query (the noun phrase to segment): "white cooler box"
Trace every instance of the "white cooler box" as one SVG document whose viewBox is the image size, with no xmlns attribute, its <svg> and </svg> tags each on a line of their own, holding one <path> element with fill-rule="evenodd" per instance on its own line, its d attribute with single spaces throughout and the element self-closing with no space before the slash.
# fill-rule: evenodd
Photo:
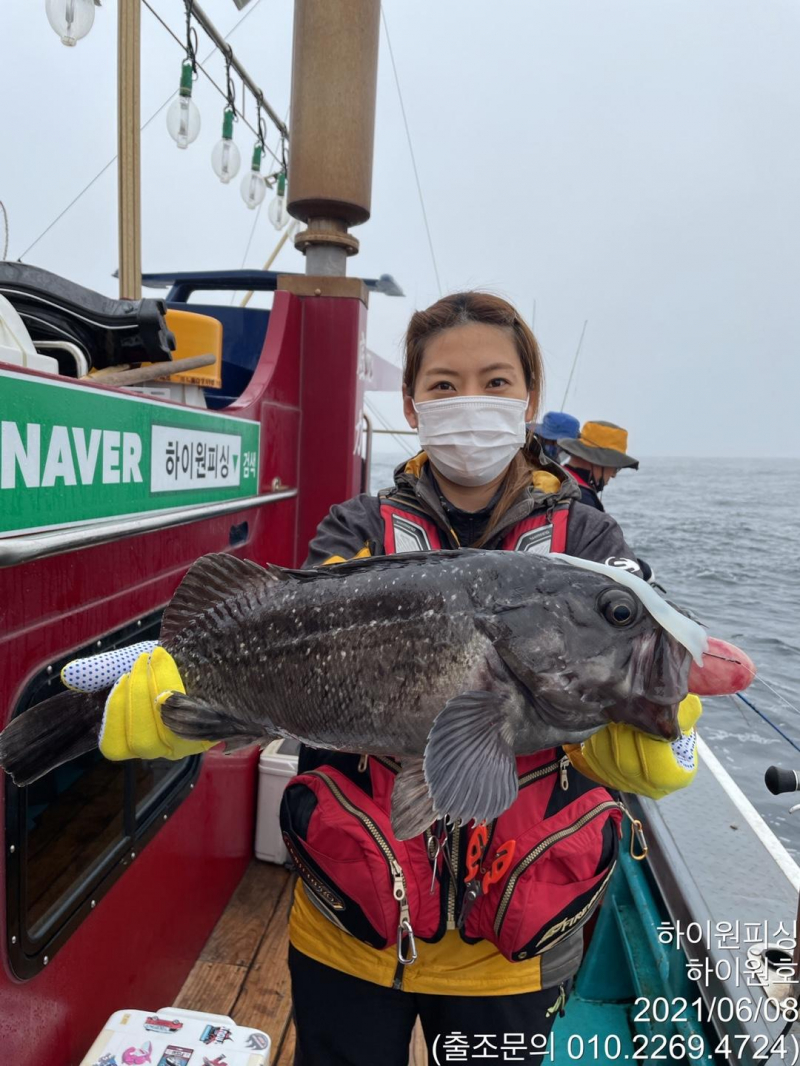
<svg viewBox="0 0 800 1066">
<path fill-rule="evenodd" d="M 188 1066 L 268 1066 L 271 1042 L 268 1035 L 257 1029 L 236 1026 L 230 1018 L 168 1007 L 155 1012 L 136 1010 L 121 1010 L 112 1015 L 79 1066 Z"/>
<path fill-rule="evenodd" d="M 279 864 L 288 862 L 289 856 L 282 838 L 279 822 L 279 812 L 282 795 L 287 783 L 297 772 L 299 742 L 284 739 L 274 741 L 265 747 L 260 756 L 255 846 L 255 854 L 258 859 Z"/>
</svg>

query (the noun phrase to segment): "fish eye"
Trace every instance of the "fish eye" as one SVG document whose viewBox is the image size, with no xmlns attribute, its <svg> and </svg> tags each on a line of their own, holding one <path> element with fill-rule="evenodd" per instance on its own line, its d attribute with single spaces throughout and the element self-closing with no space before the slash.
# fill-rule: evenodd
<svg viewBox="0 0 800 1066">
<path fill-rule="evenodd" d="M 600 596 L 598 602 L 598 608 L 606 620 L 616 627 L 625 627 L 631 625 L 637 618 L 637 601 L 632 595 L 621 589 L 613 589 L 604 591 Z"/>
</svg>

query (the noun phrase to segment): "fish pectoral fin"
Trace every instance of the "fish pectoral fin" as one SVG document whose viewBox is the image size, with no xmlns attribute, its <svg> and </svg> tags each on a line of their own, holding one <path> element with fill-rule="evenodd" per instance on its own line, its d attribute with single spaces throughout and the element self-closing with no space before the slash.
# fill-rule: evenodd
<svg viewBox="0 0 800 1066">
<path fill-rule="evenodd" d="M 437 817 L 425 777 L 422 757 L 403 758 L 402 768 L 394 783 L 391 801 L 391 819 L 394 833 L 398 840 L 409 839 L 420 834 L 434 822 Z"/>
<path fill-rule="evenodd" d="M 194 698 L 174 691 L 160 706 L 160 711 L 163 722 L 178 736 L 187 740 L 226 741 L 229 751 L 256 741 L 266 734 L 253 724 L 234 717 L 225 709 L 200 699 Z"/>
<path fill-rule="evenodd" d="M 462 822 L 489 820 L 498 816 L 512 804 L 518 792 L 516 762 L 512 744 L 514 733 L 512 700 L 506 695 L 484 691 L 470 691 L 448 701 L 433 723 L 424 755 L 424 775 L 436 812 Z"/>
</svg>

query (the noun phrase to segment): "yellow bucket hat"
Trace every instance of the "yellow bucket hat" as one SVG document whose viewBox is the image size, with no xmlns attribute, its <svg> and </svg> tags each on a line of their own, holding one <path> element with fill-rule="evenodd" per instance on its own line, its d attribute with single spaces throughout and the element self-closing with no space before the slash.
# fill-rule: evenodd
<svg viewBox="0 0 800 1066">
<path fill-rule="evenodd" d="M 591 421 L 584 424 L 577 439 L 570 438 L 557 440 L 559 447 L 570 454 L 578 457 L 598 466 L 639 469 L 639 461 L 625 453 L 628 443 L 628 434 L 626 430 L 614 424 L 603 421 Z"/>
</svg>

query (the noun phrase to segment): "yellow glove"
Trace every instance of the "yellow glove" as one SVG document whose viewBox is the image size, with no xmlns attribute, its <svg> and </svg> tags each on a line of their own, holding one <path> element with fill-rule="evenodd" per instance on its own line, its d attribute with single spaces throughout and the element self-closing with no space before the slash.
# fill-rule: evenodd
<svg viewBox="0 0 800 1066">
<path fill-rule="evenodd" d="M 671 743 L 648 735 L 625 723 L 610 723 L 581 744 L 564 744 L 564 749 L 574 767 L 589 778 L 619 791 L 630 792 L 658 799 L 690 784 L 696 775 L 698 763 L 696 745 L 697 734 L 694 726 L 702 712 L 702 703 L 696 695 L 689 694 L 680 705 L 678 719 L 682 734 L 680 739 Z"/>
<path fill-rule="evenodd" d="M 99 750 L 109 760 L 118 761 L 136 758 L 146 759 L 165 758 L 173 761 L 208 750 L 217 741 L 188 741 L 180 738 L 163 723 L 159 708 L 173 692 L 185 692 L 178 668 L 171 656 L 160 645 L 149 650 L 139 651 L 129 672 L 120 676 L 108 697 L 99 738 Z M 68 687 L 82 691 L 97 689 L 98 676 L 108 684 L 108 671 L 124 663 L 124 653 L 131 649 L 121 649 L 116 652 L 71 662 L 62 670 L 62 679 Z"/>
</svg>

